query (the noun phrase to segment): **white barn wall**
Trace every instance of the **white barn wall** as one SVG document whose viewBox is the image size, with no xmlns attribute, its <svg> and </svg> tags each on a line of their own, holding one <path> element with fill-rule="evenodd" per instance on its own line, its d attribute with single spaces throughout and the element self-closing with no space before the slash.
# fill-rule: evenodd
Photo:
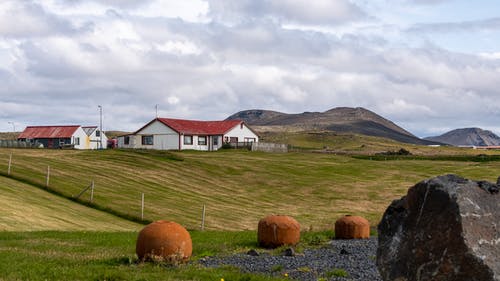
<svg viewBox="0 0 500 281">
<path fill-rule="evenodd" d="M 245 142 L 249 141 L 244 138 L 255 138 L 255 142 L 258 142 L 259 140 L 257 135 L 244 124 L 242 128 L 240 124 L 236 126 L 225 134 L 224 137 L 228 137 L 228 141 L 231 137 L 236 137 L 238 138 L 238 142 Z"/>
<path fill-rule="evenodd" d="M 137 142 L 137 136 L 135 135 L 127 135 L 129 138 L 129 144 L 127 145 L 125 145 L 125 137 L 127 136 L 118 136 L 117 139 L 117 144 L 118 148 L 136 148 Z"/>
<path fill-rule="evenodd" d="M 201 136 L 205 136 L 203 135 L 191 135 L 193 138 L 193 143 L 192 145 L 188 145 L 184 144 L 184 135 L 182 135 L 181 138 L 181 149 L 185 150 L 189 150 L 212 151 L 219 150 L 222 145 L 223 140 L 222 136 L 218 135 L 206 136 L 207 140 L 207 144 L 205 145 L 200 145 L 198 141 L 198 137 Z M 213 140 L 214 138 L 218 138 L 218 145 L 213 145 Z"/>
<path fill-rule="evenodd" d="M 97 127 L 97 129 L 93 131 L 91 135 L 89 137 L 89 149 L 96 149 L 100 148 L 99 145 L 99 143 L 101 139 L 100 137 L 97 137 L 97 131 L 99 130 Z M 107 141 L 108 139 L 104 132 L 101 132 L 102 136 L 102 148 L 105 149 L 107 148 Z"/>
<path fill-rule="evenodd" d="M 87 135 L 83 129 L 81 128 L 83 127 L 78 127 L 76 131 L 73 134 L 71 139 L 71 143 L 73 144 L 75 149 L 86 149 L 85 141 L 87 136 Z M 77 138 L 79 138 L 79 145 L 76 145 L 75 143 Z"/>
<path fill-rule="evenodd" d="M 137 132 L 137 136 L 136 143 L 134 148 L 152 149 L 165 150 L 179 149 L 179 134 L 170 128 L 157 120 Z M 153 145 L 142 145 L 142 135 L 153 135 Z"/>
</svg>

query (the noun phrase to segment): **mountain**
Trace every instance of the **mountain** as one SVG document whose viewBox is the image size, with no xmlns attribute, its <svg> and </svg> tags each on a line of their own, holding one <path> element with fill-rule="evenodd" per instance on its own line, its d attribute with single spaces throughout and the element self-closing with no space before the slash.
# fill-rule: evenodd
<svg viewBox="0 0 500 281">
<path fill-rule="evenodd" d="M 434 142 L 420 139 L 392 122 L 369 110 L 359 107 L 355 108 L 343 107 L 337 107 L 324 112 L 306 112 L 298 114 L 289 114 L 273 111 L 255 109 L 242 111 L 234 114 L 226 119 L 231 120 L 237 119 L 245 121 L 247 124 L 255 126 L 286 126 L 298 128 L 305 130 L 326 130 L 340 132 L 347 132 L 387 138 L 402 142 L 416 144 L 435 144 Z"/>
<path fill-rule="evenodd" d="M 430 137 L 424 138 L 427 140 L 439 142 L 457 146 L 496 146 L 500 145 L 500 137 L 492 132 L 487 130 L 483 130 L 479 128 L 463 128 L 461 129 L 456 129 L 439 136 Z"/>
</svg>

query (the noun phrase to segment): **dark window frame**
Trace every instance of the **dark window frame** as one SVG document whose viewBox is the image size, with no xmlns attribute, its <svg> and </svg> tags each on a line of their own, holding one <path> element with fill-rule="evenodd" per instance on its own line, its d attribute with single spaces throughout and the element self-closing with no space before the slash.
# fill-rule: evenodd
<svg viewBox="0 0 500 281">
<path fill-rule="evenodd" d="M 193 145 L 193 136 L 191 135 L 184 135 L 183 140 L 183 144 L 186 145 Z M 188 140 L 190 141 L 187 141 Z"/>
<path fill-rule="evenodd" d="M 198 136 L 198 145 L 207 145 L 207 136 Z M 201 143 L 200 140 L 203 140 Z"/>
<path fill-rule="evenodd" d="M 154 136 L 152 135 L 142 135 L 141 137 L 141 141 L 142 145 L 154 145 Z M 146 140 L 150 140 L 150 142 L 148 141 Z"/>
</svg>

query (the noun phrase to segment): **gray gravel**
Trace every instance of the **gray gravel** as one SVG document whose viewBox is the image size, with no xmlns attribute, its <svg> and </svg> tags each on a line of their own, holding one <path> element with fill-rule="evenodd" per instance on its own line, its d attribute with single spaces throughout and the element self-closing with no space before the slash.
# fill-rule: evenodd
<svg viewBox="0 0 500 281">
<path fill-rule="evenodd" d="M 199 263 L 208 267 L 215 267 L 231 265 L 240 268 L 242 272 L 261 273 L 276 276 L 282 276 L 286 273 L 290 279 L 301 280 L 317 280 L 321 278 L 324 280 L 364 280 L 377 281 L 382 280 L 375 265 L 375 261 L 377 245 L 377 238 L 373 237 L 369 239 L 343 240 L 333 240 L 327 245 L 321 248 L 315 249 L 307 249 L 302 253 L 291 256 L 287 256 L 271 254 L 267 250 L 257 249 L 259 256 L 252 256 L 244 253 L 223 257 L 209 257 L 199 260 Z M 347 277 L 338 277 L 339 273 L 333 274 L 336 269 L 341 272 L 347 273 Z"/>
</svg>

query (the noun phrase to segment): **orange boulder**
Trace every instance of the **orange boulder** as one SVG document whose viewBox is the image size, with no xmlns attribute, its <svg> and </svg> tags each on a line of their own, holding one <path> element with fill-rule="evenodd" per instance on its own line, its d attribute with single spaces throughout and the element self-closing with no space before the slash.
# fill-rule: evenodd
<svg viewBox="0 0 500 281">
<path fill-rule="evenodd" d="M 368 220 L 362 217 L 358 216 L 353 216 L 347 215 L 335 221 L 335 237 L 338 239 L 351 239 L 370 238 L 370 226 Z"/>
<path fill-rule="evenodd" d="M 300 238 L 300 224 L 293 218 L 289 216 L 279 215 L 269 215 L 259 221 L 258 226 L 258 243 L 262 246 L 268 248 L 275 248 L 284 245 L 295 245 L 299 242 Z"/>
<path fill-rule="evenodd" d="M 189 232 L 183 227 L 177 223 L 163 220 L 159 220 L 144 227 L 139 233 L 136 245 L 136 253 L 140 260 L 160 259 L 160 260 L 174 263 L 185 262 L 191 257 L 192 251 L 192 241 Z"/>
</svg>

